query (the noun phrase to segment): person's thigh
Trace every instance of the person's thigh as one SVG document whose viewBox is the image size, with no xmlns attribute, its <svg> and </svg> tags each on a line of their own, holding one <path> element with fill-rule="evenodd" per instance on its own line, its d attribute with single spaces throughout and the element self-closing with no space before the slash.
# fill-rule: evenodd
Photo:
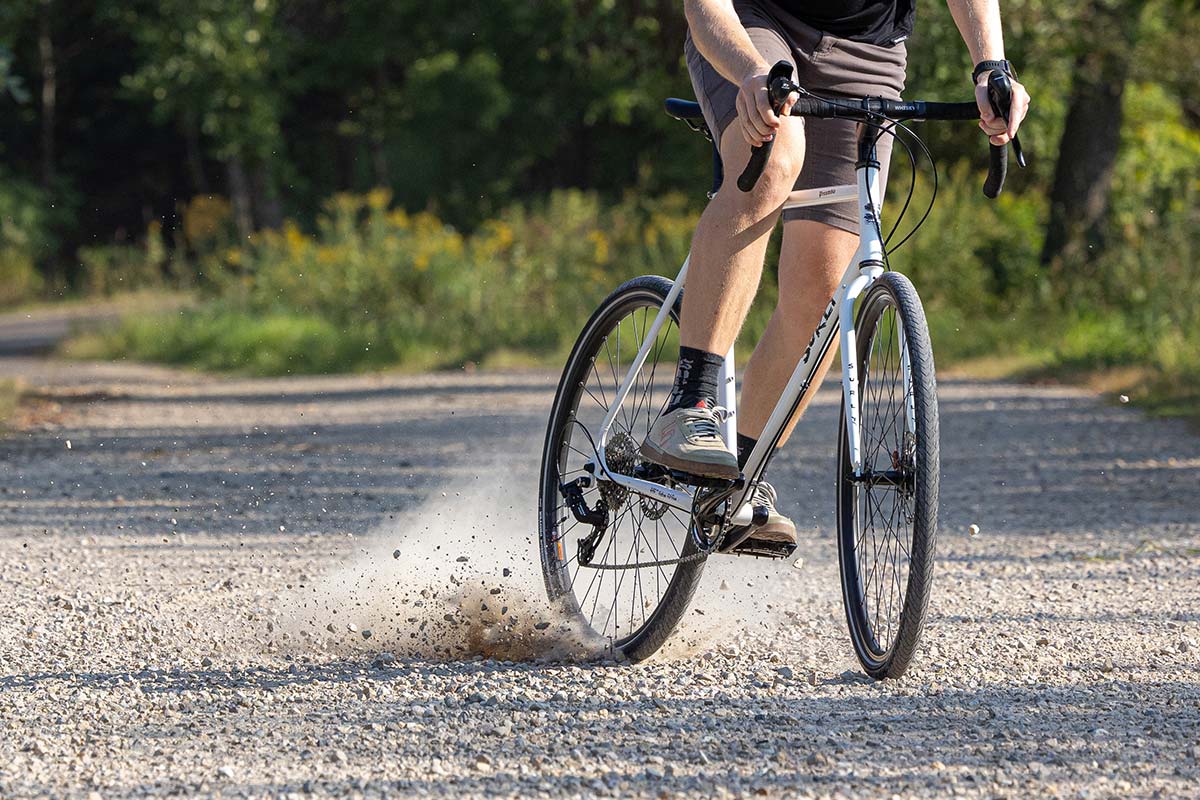
<svg viewBox="0 0 1200 800">
<path fill-rule="evenodd" d="M 798 84 L 817 95 L 831 98 L 873 96 L 899 99 L 905 84 L 906 50 L 902 44 L 889 47 L 846 40 L 816 31 L 797 19 L 784 16 L 778 20 L 781 33 L 793 45 Z M 807 142 L 805 167 L 796 183 L 797 190 L 855 184 L 858 147 L 858 125 L 852 120 L 806 119 Z M 788 210 L 783 215 L 784 221 L 805 220 L 823 223 L 853 234 L 858 232 L 857 206 L 853 201 L 831 205 Z M 877 156 L 881 165 L 879 186 L 886 187 L 893 138 L 886 134 L 878 139 Z"/>
<path fill-rule="evenodd" d="M 858 235 L 824 222 L 802 219 L 785 222 L 778 266 L 778 307 L 795 318 L 796 325 L 807 328 L 810 333 L 839 284 L 857 249 Z M 801 344 L 807 344 L 807 338 Z"/>
</svg>

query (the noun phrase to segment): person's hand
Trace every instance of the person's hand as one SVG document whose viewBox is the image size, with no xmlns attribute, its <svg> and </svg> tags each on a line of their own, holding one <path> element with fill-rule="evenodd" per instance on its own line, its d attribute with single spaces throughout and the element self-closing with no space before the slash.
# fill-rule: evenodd
<svg viewBox="0 0 1200 800">
<path fill-rule="evenodd" d="M 782 123 L 782 118 L 788 116 L 799 95 L 794 92 L 789 95 L 779 115 L 775 113 L 771 106 L 768 88 L 768 75 L 770 68 L 763 64 L 742 81 L 736 100 L 736 107 L 739 126 L 745 140 L 754 148 L 773 138 Z"/>
<path fill-rule="evenodd" d="M 1027 114 L 1030 103 L 1030 97 L 1024 86 L 1015 79 L 1010 79 L 1012 88 L 1012 100 L 1009 112 L 1009 119 L 1006 124 L 1002 116 L 994 114 L 989 98 L 987 85 L 990 72 L 985 72 L 980 74 L 975 87 L 975 95 L 980 114 L 980 127 L 989 137 L 990 142 L 995 145 L 1004 145 L 1016 136 L 1021 123 Z"/>
</svg>

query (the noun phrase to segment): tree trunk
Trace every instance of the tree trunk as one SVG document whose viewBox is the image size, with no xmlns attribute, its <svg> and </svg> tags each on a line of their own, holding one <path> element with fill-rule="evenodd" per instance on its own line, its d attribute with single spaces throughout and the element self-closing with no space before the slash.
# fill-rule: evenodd
<svg viewBox="0 0 1200 800">
<path fill-rule="evenodd" d="M 210 194 L 209 184 L 204 170 L 202 150 L 200 140 L 199 126 L 194 113 L 188 112 L 182 121 L 182 125 L 186 151 L 186 165 L 192 184 L 193 193 L 197 195 L 206 195 Z"/>
<path fill-rule="evenodd" d="M 1050 210 L 1041 262 L 1055 270 L 1061 269 L 1065 263 L 1081 260 L 1087 261 L 1099 254 L 1102 225 L 1107 213 L 1113 174 L 1118 154 L 1123 116 L 1123 96 L 1137 34 L 1141 3 L 1128 0 L 1092 0 L 1089 10 L 1082 18 L 1078 29 L 1086 32 L 1077 59 L 1050 200 Z"/>
<path fill-rule="evenodd" d="M 375 79 L 375 101 L 378 105 L 379 112 L 375 117 L 372 124 L 373 129 L 368 131 L 373 176 L 375 187 L 390 187 L 390 171 L 386 149 L 385 133 L 388 116 L 386 109 L 390 90 L 386 68 L 382 63 L 376 68 Z"/>
<path fill-rule="evenodd" d="M 279 228 L 283 226 L 284 216 L 274 179 L 265 165 L 259 164 L 254 168 L 252 185 L 254 198 L 255 218 L 259 228 Z"/>
<path fill-rule="evenodd" d="M 55 137 L 57 106 L 57 66 L 52 31 L 52 0 L 40 0 L 38 14 L 39 18 L 38 45 L 41 79 L 41 169 L 43 186 L 49 187 L 53 183 L 56 176 L 56 158 Z"/>
<path fill-rule="evenodd" d="M 227 162 L 227 173 L 229 188 L 229 194 L 235 221 L 240 237 L 244 239 L 250 236 L 254 231 L 249 184 L 241 155 L 232 155 Z"/>
</svg>

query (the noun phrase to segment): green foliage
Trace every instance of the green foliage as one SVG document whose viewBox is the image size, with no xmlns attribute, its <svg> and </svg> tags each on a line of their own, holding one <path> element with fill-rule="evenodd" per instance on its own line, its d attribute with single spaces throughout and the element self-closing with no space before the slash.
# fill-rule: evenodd
<svg viewBox="0 0 1200 800">
<path fill-rule="evenodd" d="M 116 245 L 82 247 L 77 251 L 81 263 L 82 285 L 89 296 L 104 296 L 147 289 L 163 288 L 166 284 L 165 263 L 165 252 L 157 230 L 151 228 L 144 246 Z"/>
<path fill-rule="evenodd" d="M 34 186 L 9 178 L 0 171 L 0 308 L 33 299 L 42 288 L 44 282 L 35 265 L 54 247 L 51 216 L 46 207 L 45 194 Z"/>
<path fill-rule="evenodd" d="M 116 12 L 114 22 L 128 27 L 141 55 L 139 68 L 123 78 L 127 90 L 150 101 L 156 120 L 196 127 L 213 144 L 214 154 L 219 160 L 241 154 L 267 162 L 280 144 L 279 120 L 283 98 L 277 88 L 280 72 L 278 61 L 285 45 L 275 26 L 276 0 L 162 0 L 152 5 L 131 4 Z"/>
<path fill-rule="evenodd" d="M 466 236 L 427 212 L 413 215 L 392 207 L 386 190 L 361 196 L 339 195 L 327 203 L 312 236 L 290 222 L 282 230 L 258 233 L 244 246 L 225 252 L 223 273 L 214 277 L 219 296 L 206 307 L 169 316 L 131 319 L 106 339 L 99 352 L 210 368 L 272 374 L 360 369 L 396 365 L 443 366 L 514 350 L 537 354 L 558 353 L 570 344 L 597 301 L 622 279 L 647 272 L 672 272 L 682 263 L 697 217 L 678 196 L 650 203 L 635 199 L 608 206 L 593 194 L 565 190 L 529 207 L 515 205 Z"/>
<path fill-rule="evenodd" d="M 8 0 L 0 9 L 0 303 L 22 302 L 50 285 L 100 293 L 165 283 L 199 289 L 206 306 L 161 320 L 132 322 L 109 342 L 113 351 L 216 368 L 274 372 L 456 363 L 511 349 L 547 354 L 565 347 L 596 300 L 621 278 L 641 272 L 672 273 L 681 259 L 708 181 L 708 145 L 660 112 L 662 97 L 692 93 L 681 53 L 686 26 L 678 0 L 495 0 L 491 2 L 363 0 Z M 933 220 L 894 260 L 914 276 L 929 305 L 940 355 L 954 357 L 1021 351 L 1049 364 L 1140 363 L 1175 376 L 1197 373 L 1196 163 L 1200 162 L 1200 19 L 1194 0 L 1005 0 L 1006 50 L 1035 98 L 1023 135 L 1032 167 L 1011 173 L 1008 192 L 995 204 L 977 192 L 987 152 L 981 135 L 965 126 L 920 125 L 944 174 Z M 1114 9 L 1139 15 L 1122 141 L 1105 235 L 1051 283 L 1038 265 L 1051 181 L 1078 56 L 1100 51 L 1093 16 Z M 970 58 L 943 0 L 919 0 L 917 31 L 910 41 L 907 95 L 952 100 L 968 98 Z M 773 296 L 771 269 L 743 343 L 760 332 Z M 56 75 L 56 92 L 43 92 L 45 75 Z"/>
</svg>

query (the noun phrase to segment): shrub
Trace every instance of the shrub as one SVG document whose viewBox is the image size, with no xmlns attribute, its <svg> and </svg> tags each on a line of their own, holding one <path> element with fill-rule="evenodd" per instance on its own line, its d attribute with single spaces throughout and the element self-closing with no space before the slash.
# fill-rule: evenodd
<svg viewBox="0 0 1200 800">
<path fill-rule="evenodd" d="M 33 299 L 43 288 L 43 281 L 35 266 L 53 250 L 55 243 L 51 230 L 52 222 L 47 211 L 50 206 L 43 191 L 30 184 L 13 180 L 0 172 L 0 307 L 13 305 Z"/>
<path fill-rule="evenodd" d="M 412 214 L 392 207 L 390 193 L 381 189 L 364 195 L 337 195 L 326 203 L 311 234 L 292 223 L 256 234 L 243 246 L 227 249 L 209 275 L 218 297 L 202 310 L 129 322 L 108 338 L 107 352 L 204 367 L 268 373 L 325 372 L 401 364 L 423 367 L 456 364 L 509 350 L 538 354 L 554 353 L 569 346 L 597 302 L 622 279 L 647 272 L 673 275 L 685 258 L 696 215 L 679 196 L 651 202 L 635 198 L 606 206 L 596 195 L 575 191 L 557 192 L 536 205 L 512 207 L 466 236 L 429 213 Z"/>
</svg>

